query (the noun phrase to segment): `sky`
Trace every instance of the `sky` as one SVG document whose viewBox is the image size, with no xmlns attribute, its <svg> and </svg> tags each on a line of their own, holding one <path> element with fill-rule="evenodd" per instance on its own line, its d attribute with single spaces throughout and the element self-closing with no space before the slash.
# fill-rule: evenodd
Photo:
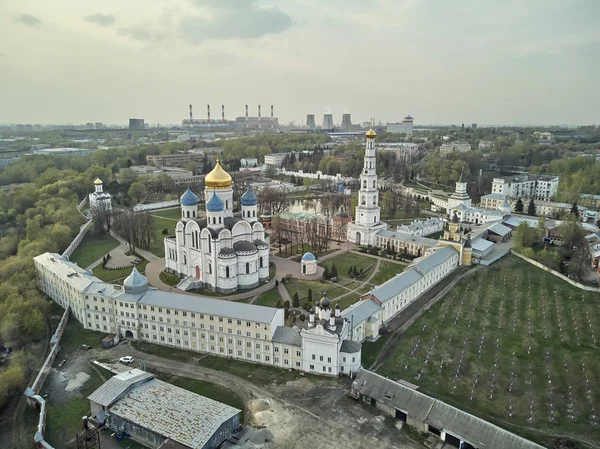
<svg viewBox="0 0 600 449">
<path fill-rule="evenodd" d="M 0 123 L 66 123 L 100 122 L 126 125 L 130 116 L 143 118 L 149 123 L 178 123 L 189 114 L 189 104 L 193 104 L 196 118 L 205 118 L 208 103 L 215 118 L 224 103 L 227 119 L 243 115 L 246 103 L 254 116 L 260 103 L 264 116 L 272 103 L 280 122 L 302 124 L 310 112 L 320 124 L 324 112 L 333 113 L 336 124 L 344 113 L 351 113 L 354 124 L 373 119 L 382 123 L 400 121 L 409 113 L 415 118 L 415 124 L 600 124 L 600 0 L 300 0 L 51 0 L 0 1 Z"/>
</svg>

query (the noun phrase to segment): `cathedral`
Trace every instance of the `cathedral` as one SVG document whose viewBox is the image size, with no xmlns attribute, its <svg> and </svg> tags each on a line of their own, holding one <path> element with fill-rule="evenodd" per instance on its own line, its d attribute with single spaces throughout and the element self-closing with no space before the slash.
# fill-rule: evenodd
<svg viewBox="0 0 600 449">
<path fill-rule="evenodd" d="M 183 278 L 176 288 L 184 290 L 202 288 L 221 293 L 229 293 L 241 289 L 250 289 L 269 279 L 269 242 L 263 227 L 257 216 L 257 198 L 250 188 L 241 198 L 241 217 L 233 217 L 233 184 L 231 176 L 223 169 L 217 159 L 216 167 L 205 177 L 205 194 L 206 218 L 198 218 L 198 196 L 189 189 L 180 197 L 181 219 L 177 222 L 175 236 L 164 238 L 166 271 Z"/>
<path fill-rule="evenodd" d="M 375 245 L 376 241 L 376 236 L 378 232 L 387 229 L 387 224 L 380 221 L 380 208 L 378 204 L 378 197 L 379 193 L 377 184 L 375 138 L 377 133 L 371 128 L 366 134 L 366 146 L 365 150 L 364 165 L 360 177 L 361 186 L 358 195 L 358 206 L 356 207 L 354 221 L 348 223 L 347 230 L 347 238 L 349 242 L 359 245 Z"/>
</svg>

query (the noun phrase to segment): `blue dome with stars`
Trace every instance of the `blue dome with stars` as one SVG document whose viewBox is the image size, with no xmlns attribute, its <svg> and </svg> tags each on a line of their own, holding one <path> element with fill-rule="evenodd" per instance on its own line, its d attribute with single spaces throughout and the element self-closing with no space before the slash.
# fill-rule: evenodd
<svg viewBox="0 0 600 449">
<path fill-rule="evenodd" d="M 257 204 L 257 197 L 254 193 L 248 185 L 248 187 L 247 191 L 241 198 L 241 204 L 244 206 L 256 206 Z"/>
<path fill-rule="evenodd" d="M 224 205 L 223 201 L 219 198 L 217 194 L 213 193 L 213 195 L 210 200 L 206 203 L 206 210 L 209 212 L 222 212 L 224 209 Z"/>
<path fill-rule="evenodd" d="M 190 188 L 188 186 L 188 188 L 184 194 L 180 197 L 180 204 L 183 206 L 196 206 L 198 202 L 198 196 L 192 192 Z"/>
</svg>

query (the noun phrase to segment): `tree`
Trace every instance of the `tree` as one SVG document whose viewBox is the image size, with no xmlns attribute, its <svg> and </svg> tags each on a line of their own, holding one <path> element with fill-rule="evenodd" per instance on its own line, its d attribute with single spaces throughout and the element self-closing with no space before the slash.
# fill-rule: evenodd
<svg viewBox="0 0 600 449">
<path fill-rule="evenodd" d="M 522 199 L 519 197 L 515 205 L 515 212 L 520 213 L 522 213 L 524 209 L 524 205 Z"/>
<path fill-rule="evenodd" d="M 147 187 L 142 183 L 137 181 L 133 183 L 132 183 L 128 191 L 129 198 L 130 197 L 135 199 L 138 203 L 142 201 L 146 196 L 148 192 L 148 191 Z"/>
<path fill-rule="evenodd" d="M 298 292 L 295 292 L 293 296 L 292 303 L 293 307 L 298 307 L 299 305 L 299 299 Z"/>
<path fill-rule="evenodd" d="M 331 278 L 337 278 L 338 274 L 338 271 L 336 266 L 334 262 L 331 268 L 331 272 L 330 274 Z"/>
<path fill-rule="evenodd" d="M 310 304 L 312 301 L 312 290 L 310 287 L 308 290 L 307 299 Z"/>
<path fill-rule="evenodd" d="M 331 275 L 330 274 L 330 270 L 328 265 L 326 265 L 324 266 L 323 279 L 330 279 Z"/>
<path fill-rule="evenodd" d="M 289 309 L 290 305 L 290 301 L 288 300 L 284 301 L 284 305 L 283 303 L 285 309 Z"/>
<path fill-rule="evenodd" d="M 570 212 L 573 215 L 578 216 L 578 207 L 577 202 L 574 202 L 572 205 Z"/>
<path fill-rule="evenodd" d="M 540 240 L 539 233 L 539 229 L 530 227 L 526 222 L 521 222 L 516 229 L 514 239 L 515 248 L 519 249 L 530 248 L 535 242 Z"/>
<path fill-rule="evenodd" d="M 536 215 L 536 209 L 535 204 L 533 199 L 531 199 L 528 205 L 527 215 L 534 216 Z"/>
</svg>

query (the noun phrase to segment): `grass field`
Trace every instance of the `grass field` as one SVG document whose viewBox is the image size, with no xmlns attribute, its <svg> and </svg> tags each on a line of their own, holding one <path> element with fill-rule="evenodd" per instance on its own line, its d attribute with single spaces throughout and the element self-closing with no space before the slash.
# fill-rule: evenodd
<svg viewBox="0 0 600 449">
<path fill-rule="evenodd" d="M 181 217 L 181 210 L 180 206 L 175 208 L 167 209 L 159 211 L 154 211 L 150 212 L 151 214 L 159 217 L 168 218 L 174 220 L 179 220 Z"/>
<path fill-rule="evenodd" d="M 116 282 L 122 284 L 122 281 L 131 273 L 133 266 L 115 270 L 104 269 L 101 265 L 93 269 L 93 274 L 100 279 L 106 282 Z M 138 271 L 142 274 L 145 272 L 145 268 L 149 261 L 143 260 L 137 267 Z"/>
<path fill-rule="evenodd" d="M 381 263 L 379 271 L 375 276 L 369 283 L 376 285 L 380 285 L 393 277 L 397 274 L 403 272 L 406 265 L 392 262 L 385 261 Z"/>
<path fill-rule="evenodd" d="M 279 300 L 280 300 L 280 296 L 277 287 L 270 290 L 261 294 L 254 303 L 255 305 L 259 305 L 272 307 L 276 307 Z"/>
<path fill-rule="evenodd" d="M 100 259 L 119 245 L 119 241 L 108 235 L 99 235 L 88 233 L 83 239 L 79 246 L 73 253 L 69 259 L 73 262 L 75 262 L 81 267 L 85 269 L 94 262 Z"/>
<path fill-rule="evenodd" d="M 389 356 L 377 372 L 392 379 L 402 379 L 420 385 L 422 391 L 544 444 L 550 444 L 546 435 L 555 434 L 581 441 L 595 448 L 600 440 L 600 416 L 595 408 L 600 402 L 600 361 L 598 357 L 600 330 L 600 299 L 597 293 L 583 291 L 513 256 L 507 256 L 499 262 L 478 272 L 452 289 L 447 296 L 424 313 L 405 333 L 394 354 Z"/>
<path fill-rule="evenodd" d="M 175 235 L 175 229 L 177 221 L 167 218 L 162 218 L 154 217 L 156 230 L 155 231 L 154 238 L 152 241 L 148 250 L 149 251 L 159 257 L 164 257 L 164 237 L 171 236 Z M 168 232 L 166 235 L 161 232 L 166 228 Z"/>
<path fill-rule="evenodd" d="M 166 284 L 170 286 L 174 286 L 178 284 L 181 280 L 179 276 L 168 273 L 167 272 L 163 270 L 159 275 L 160 280 Z"/>
<path fill-rule="evenodd" d="M 350 267 L 356 266 L 358 271 L 362 268 L 365 273 L 369 268 L 374 267 L 376 263 L 376 259 L 351 252 L 346 252 L 337 256 L 336 256 L 325 261 L 321 264 L 323 267 L 327 266 L 331 268 L 334 262 L 340 276 L 348 276 L 348 271 Z"/>
<path fill-rule="evenodd" d="M 360 295 L 355 293 L 350 293 L 349 291 L 349 294 L 344 296 L 338 300 L 334 300 L 334 305 L 340 305 L 340 309 L 343 310 L 349 307 L 360 299 Z"/>
<path fill-rule="evenodd" d="M 314 304 L 318 300 L 325 294 L 331 299 L 348 291 L 342 287 L 338 287 L 329 283 L 293 278 L 289 281 L 284 284 L 292 298 L 297 291 L 300 302 L 308 298 L 308 290 L 312 289 L 312 300 Z"/>
</svg>

